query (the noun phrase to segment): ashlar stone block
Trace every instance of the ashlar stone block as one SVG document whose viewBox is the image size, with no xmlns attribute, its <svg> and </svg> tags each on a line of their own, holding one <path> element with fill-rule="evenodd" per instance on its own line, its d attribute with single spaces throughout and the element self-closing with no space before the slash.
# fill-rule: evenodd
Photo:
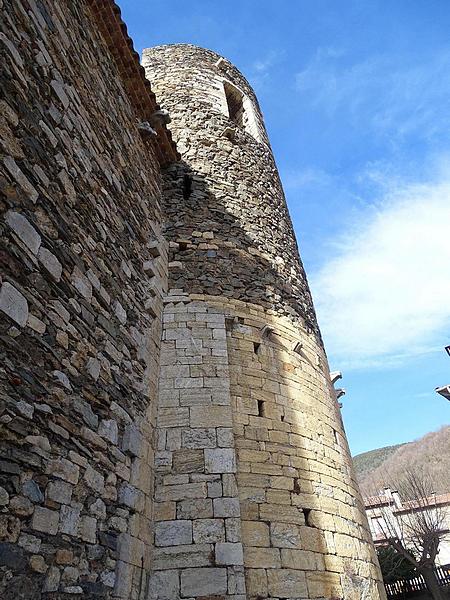
<svg viewBox="0 0 450 600">
<path fill-rule="evenodd" d="M 174 520 L 170 521 L 164 521 L 160 522 L 155 525 L 155 542 L 156 546 L 178 546 L 192 543 L 192 521 L 188 520 Z"/>
<path fill-rule="evenodd" d="M 214 595 L 215 596 L 227 593 L 227 568 L 188 568 L 181 572 L 181 588 L 182 596 L 187 597 L 193 596 L 193 597 Z"/>
<path fill-rule="evenodd" d="M 243 565 L 243 548 L 241 543 L 234 543 L 227 542 L 223 543 L 217 543 L 215 547 L 216 565 Z"/>
<path fill-rule="evenodd" d="M 156 571 L 151 574 L 149 581 L 148 596 L 148 600 L 178 600 L 180 597 L 180 578 L 178 570 L 167 570 L 165 571 Z"/>
<path fill-rule="evenodd" d="M 193 521 L 193 538 L 195 543 L 208 543 L 221 542 L 225 541 L 225 529 L 223 519 L 198 519 Z"/>
<path fill-rule="evenodd" d="M 242 534 L 245 545 L 257 547 L 270 547 L 270 541 L 269 526 L 265 523 L 260 522 L 256 521 L 242 521 Z"/>
<path fill-rule="evenodd" d="M 270 569 L 267 571 L 268 587 L 269 596 L 285 598 L 304 598 L 308 597 L 308 589 L 306 583 L 306 575 L 302 571 L 290 569 Z"/>
<path fill-rule="evenodd" d="M 299 529 L 296 525 L 285 523 L 271 523 L 270 528 L 271 545 L 275 547 L 286 548 L 301 548 L 301 539 Z"/>
<path fill-rule="evenodd" d="M 26 325 L 28 317 L 28 303 L 25 297 L 13 286 L 9 282 L 5 281 L 2 285 L 0 291 L 0 310 L 11 318 L 15 322 L 22 327 Z"/>
<path fill-rule="evenodd" d="M 205 449 L 205 468 L 207 473 L 236 473 L 236 462 L 234 449 L 230 448 L 217 448 L 215 449 Z"/>
</svg>

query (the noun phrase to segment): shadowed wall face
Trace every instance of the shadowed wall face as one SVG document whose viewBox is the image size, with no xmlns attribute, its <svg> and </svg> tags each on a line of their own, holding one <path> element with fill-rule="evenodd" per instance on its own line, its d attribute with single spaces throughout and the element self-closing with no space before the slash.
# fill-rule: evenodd
<svg viewBox="0 0 450 600">
<path fill-rule="evenodd" d="M 3 600 L 59 597 L 137 598 L 144 587 L 151 557 L 153 430 L 161 328 L 162 290 L 167 280 L 167 252 L 160 226 L 161 171 L 153 147 L 142 140 L 137 127 L 138 120 L 114 58 L 100 32 L 89 2 L 8 0 L 1 5 L 0 228 L 0 596 Z M 103 3 L 111 17 L 109 32 L 115 32 L 112 4 Z"/>
<path fill-rule="evenodd" d="M 150 580 L 150 598 L 160 599 L 169 587 L 174 597 L 220 596 L 238 600 L 262 598 L 335 598 L 377 600 L 385 596 L 361 501 L 354 477 L 340 414 L 330 382 L 328 367 L 283 193 L 256 99 L 246 80 L 230 63 L 209 51 L 184 45 L 144 50 L 143 63 L 162 106 L 171 112 L 171 128 L 183 160 L 167 170 L 164 207 L 169 253 L 169 292 L 165 301 L 158 415 L 158 445 L 155 492 L 156 506 L 155 571 Z"/>
<path fill-rule="evenodd" d="M 255 303 L 301 319 L 307 328 L 319 335 L 311 298 L 280 182 L 256 98 L 247 82 L 232 65 L 212 52 L 190 46 L 158 47 L 144 51 L 143 64 L 159 100 L 169 111 L 172 121 L 170 126 L 184 163 L 174 165 L 168 170 L 166 214 L 170 225 L 167 231 L 172 251 L 171 284 L 188 292 L 221 295 Z M 190 189 L 183 194 L 183 181 L 191 180 Z"/>
</svg>

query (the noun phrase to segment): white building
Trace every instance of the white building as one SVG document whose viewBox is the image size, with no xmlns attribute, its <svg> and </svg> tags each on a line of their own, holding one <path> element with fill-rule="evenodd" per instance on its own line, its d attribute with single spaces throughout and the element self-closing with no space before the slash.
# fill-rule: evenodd
<svg viewBox="0 0 450 600">
<path fill-rule="evenodd" d="M 387 539 L 395 531 L 408 547 L 408 530 L 419 514 L 426 512 L 431 515 L 435 511 L 442 515 L 442 529 L 444 536 L 440 543 L 436 563 L 440 565 L 450 565 L 450 493 L 432 496 L 419 501 L 402 501 L 398 492 L 386 488 L 380 495 L 365 498 L 365 507 L 373 540 L 376 547 L 387 545 Z"/>
</svg>

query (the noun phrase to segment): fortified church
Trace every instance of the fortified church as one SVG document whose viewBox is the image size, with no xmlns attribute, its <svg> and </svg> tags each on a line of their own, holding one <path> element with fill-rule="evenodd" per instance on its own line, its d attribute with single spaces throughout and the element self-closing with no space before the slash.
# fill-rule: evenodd
<svg viewBox="0 0 450 600">
<path fill-rule="evenodd" d="M 2 0 L 1 9 L 0 340 L 0 597 L 4 600 L 22 599 L 213 600 L 381 600 L 385 595 L 310 294 L 281 185 L 257 100 L 246 79 L 227 59 L 189 44 L 145 49 L 141 66 L 117 7 L 111 0 Z"/>
</svg>

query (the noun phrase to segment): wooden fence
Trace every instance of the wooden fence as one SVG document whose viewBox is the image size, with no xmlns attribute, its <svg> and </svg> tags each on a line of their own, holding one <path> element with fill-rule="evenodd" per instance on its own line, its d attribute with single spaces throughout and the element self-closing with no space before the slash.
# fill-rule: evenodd
<svg viewBox="0 0 450 600">
<path fill-rule="evenodd" d="M 388 599 L 397 600 L 409 598 L 414 598 L 415 592 L 426 591 L 427 589 L 423 575 L 419 575 L 408 579 L 402 579 L 392 583 L 385 584 Z M 440 585 L 443 586 L 450 586 L 450 565 L 446 565 L 444 566 L 436 567 L 435 572 Z"/>
</svg>

